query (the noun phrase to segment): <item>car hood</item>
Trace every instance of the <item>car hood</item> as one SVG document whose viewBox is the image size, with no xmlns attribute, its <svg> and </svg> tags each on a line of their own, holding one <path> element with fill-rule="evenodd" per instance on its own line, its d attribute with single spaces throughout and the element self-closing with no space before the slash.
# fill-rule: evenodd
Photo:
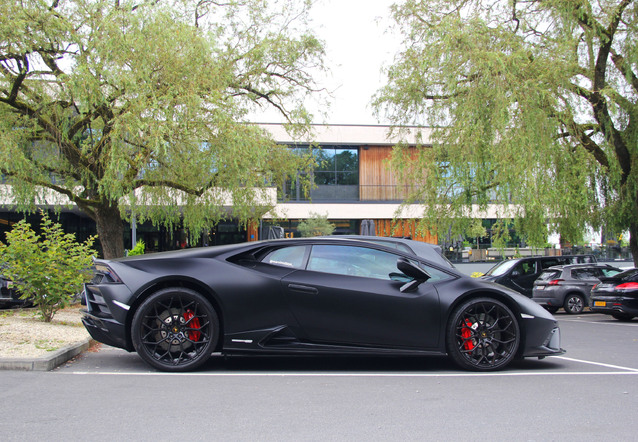
<svg viewBox="0 0 638 442">
<path fill-rule="evenodd" d="M 483 275 L 478 278 L 479 279 L 485 281 L 494 281 L 498 279 L 499 278 L 498 276 L 488 275 Z"/>
</svg>

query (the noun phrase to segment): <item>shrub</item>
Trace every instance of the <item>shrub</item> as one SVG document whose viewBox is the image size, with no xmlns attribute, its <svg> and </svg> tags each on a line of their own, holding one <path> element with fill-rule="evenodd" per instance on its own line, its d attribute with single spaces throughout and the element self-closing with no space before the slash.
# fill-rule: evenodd
<svg viewBox="0 0 638 442">
<path fill-rule="evenodd" d="M 53 223 L 46 213 L 42 212 L 42 237 L 38 236 L 27 222 L 23 220 L 16 224 L 11 231 L 6 234 L 7 244 L 0 243 L 0 262 L 4 264 L 3 275 L 13 280 L 23 299 L 32 300 L 37 306 L 44 321 L 49 323 L 57 311 L 67 306 L 72 296 L 82 289 L 82 284 L 90 278 L 91 257 L 97 253 L 91 248 L 96 238 L 91 237 L 81 244 L 76 242 L 75 235 L 64 233 L 60 224 Z"/>
<path fill-rule="evenodd" d="M 129 252 L 128 250 L 127 256 L 143 255 L 145 252 L 145 244 L 143 240 L 139 240 L 138 242 L 137 240 L 135 247 L 133 247 Z"/>
<path fill-rule="evenodd" d="M 309 237 L 318 236 L 331 235 L 335 229 L 335 225 L 329 222 L 327 216 L 323 216 L 311 212 L 311 217 L 299 223 L 297 229 L 302 237 Z"/>
</svg>

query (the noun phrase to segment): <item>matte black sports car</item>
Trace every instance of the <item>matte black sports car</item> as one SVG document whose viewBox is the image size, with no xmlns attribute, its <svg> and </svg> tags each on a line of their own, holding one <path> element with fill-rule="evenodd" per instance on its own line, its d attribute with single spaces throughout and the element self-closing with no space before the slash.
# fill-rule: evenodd
<svg viewBox="0 0 638 442">
<path fill-rule="evenodd" d="M 442 258 L 431 260 L 384 245 L 355 239 L 313 238 L 264 241 L 137 256 L 122 259 L 95 261 L 95 279 L 85 286 L 83 323 L 95 340 L 138 353 L 144 361 L 159 370 L 182 371 L 197 368 L 215 352 L 226 354 L 266 353 L 270 354 L 429 355 L 448 355 L 462 368 L 487 371 L 501 369 L 518 357 L 542 357 L 561 354 L 559 329 L 556 320 L 546 311 L 528 298 L 499 285 L 470 278 L 458 272 Z"/>
<path fill-rule="evenodd" d="M 614 318 L 621 321 L 629 321 L 638 315 L 638 269 L 632 269 L 623 272 L 611 277 L 601 278 L 601 282 L 594 287 L 591 292 L 591 310 L 595 312 L 609 314 Z"/>
</svg>

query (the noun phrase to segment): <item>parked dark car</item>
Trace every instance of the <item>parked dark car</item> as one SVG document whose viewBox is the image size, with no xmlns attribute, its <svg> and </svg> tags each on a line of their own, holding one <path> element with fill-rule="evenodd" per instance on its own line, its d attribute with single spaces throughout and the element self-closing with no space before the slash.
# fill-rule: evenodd
<svg viewBox="0 0 638 442">
<path fill-rule="evenodd" d="M 502 261 L 490 269 L 481 279 L 498 283 L 510 288 L 530 298 L 533 296 L 532 290 L 534 282 L 540 275 L 543 270 L 557 265 L 561 265 L 581 263 L 596 263 L 597 261 L 594 255 L 567 255 L 563 256 L 539 256 L 519 258 Z"/>
<path fill-rule="evenodd" d="M 570 264 L 572 265 L 556 266 L 544 270 L 534 283 L 533 290 L 533 300 L 546 308 L 549 312 L 554 313 L 561 307 L 569 314 L 580 314 L 590 303 L 590 294 L 592 287 L 599 283 L 601 278 L 615 275 L 623 271 L 620 269 L 609 265 L 599 264 Z"/>
<path fill-rule="evenodd" d="M 515 358 L 561 355 L 559 326 L 551 314 L 529 299 L 502 286 L 464 276 L 440 260 L 428 260 L 396 248 L 361 240 L 333 238 L 308 238 L 265 241 L 152 254 L 113 260 L 96 260 L 94 281 L 85 285 L 83 323 L 94 339 L 113 346 L 137 352 L 144 361 L 158 370 L 183 371 L 199 367 L 215 352 L 226 354 L 349 355 L 448 355 L 462 368 L 486 371 L 505 368 Z"/>
<path fill-rule="evenodd" d="M 617 320 L 628 321 L 638 316 L 638 269 L 630 269 L 611 277 L 601 278 L 601 282 L 594 287 L 591 292 L 591 310 L 595 312 L 608 314 Z"/>
<path fill-rule="evenodd" d="M 15 289 L 15 285 L 12 281 L 0 276 L 0 307 L 10 307 L 22 305 L 24 301 L 20 299 L 20 293 Z"/>
</svg>

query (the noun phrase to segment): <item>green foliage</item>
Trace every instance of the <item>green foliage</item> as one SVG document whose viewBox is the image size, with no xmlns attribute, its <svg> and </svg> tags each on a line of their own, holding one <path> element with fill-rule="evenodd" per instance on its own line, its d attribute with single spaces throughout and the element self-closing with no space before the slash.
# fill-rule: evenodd
<svg viewBox="0 0 638 442">
<path fill-rule="evenodd" d="M 502 251 L 506 247 L 508 243 L 511 238 L 507 222 L 504 220 L 498 220 L 492 227 L 492 246 Z"/>
<path fill-rule="evenodd" d="M 297 229 L 300 233 L 302 237 L 307 237 L 331 235 L 335 229 L 335 225 L 329 222 L 326 216 L 311 212 L 311 217 L 299 223 Z"/>
<path fill-rule="evenodd" d="M 57 311 L 67 306 L 72 296 L 81 290 L 82 284 L 90 279 L 90 269 L 92 258 L 97 253 L 91 248 L 96 237 L 91 237 L 83 243 L 77 243 L 73 234 L 65 234 L 60 224 L 53 223 L 46 213 L 42 213 L 42 236 L 37 235 L 28 223 L 23 220 L 16 224 L 11 231 L 7 233 L 7 244 L 0 243 L 0 260 L 3 264 L 3 274 L 14 282 L 23 299 L 30 299 L 36 304 L 44 321 L 49 323 Z"/>
<path fill-rule="evenodd" d="M 465 235 L 477 239 L 477 243 L 476 244 L 478 248 L 478 239 L 487 235 L 487 230 L 483 225 L 482 220 L 474 218 L 470 221 L 468 226 L 465 230 Z"/>
<path fill-rule="evenodd" d="M 457 220 L 471 213 L 487 218 L 514 219 L 531 244 L 544 244 L 548 233 L 558 232 L 565 241 L 577 242 L 587 226 L 615 231 L 631 230 L 633 259 L 638 263 L 638 117 L 638 4 L 633 1 L 588 1 L 432 0 L 405 0 L 392 8 L 397 30 L 404 34 L 403 48 L 387 71 L 388 83 L 375 96 L 374 105 L 379 113 L 385 113 L 397 128 L 413 125 L 432 128 L 431 132 L 422 131 L 421 136 L 433 141 L 410 149 L 404 146 L 396 150 L 391 166 L 414 191 L 407 202 L 422 202 L 424 209 L 423 223 L 438 233 L 447 233 L 448 226 L 453 225 L 456 233 L 463 233 Z"/>
<path fill-rule="evenodd" d="M 271 188 L 282 184 L 289 176 L 308 167 L 308 160 L 292 155 L 288 148 L 276 144 L 269 133 L 256 125 L 245 124 L 249 117 L 270 107 L 287 119 L 289 131 L 304 132 L 311 118 L 304 106 L 318 91 L 311 74 L 323 71 L 323 45 L 306 27 L 310 1 L 283 0 L 279 1 L 250 0 L 223 2 L 72 0 L 51 2 L 8 0 L 0 2 L 0 143 L 0 171 L 11 186 L 12 196 L 20 209 L 33 209 L 33 205 L 57 195 L 59 203 L 72 203 L 96 221 L 98 233 L 106 257 L 123 256 L 122 219 L 134 213 L 138 222 L 150 221 L 171 228 L 179 222 L 194 236 L 229 215 L 227 208 L 233 206 L 232 217 L 244 223 L 259 217 L 274 205 Z"/>
<path fill-rule="evenodd" d="M 145 244 L 143 240 L 138 240 L 135 246 L 129 251 L 128 252 L 127 256 L 143 255 L 145 252 Z"/>
</svg>

